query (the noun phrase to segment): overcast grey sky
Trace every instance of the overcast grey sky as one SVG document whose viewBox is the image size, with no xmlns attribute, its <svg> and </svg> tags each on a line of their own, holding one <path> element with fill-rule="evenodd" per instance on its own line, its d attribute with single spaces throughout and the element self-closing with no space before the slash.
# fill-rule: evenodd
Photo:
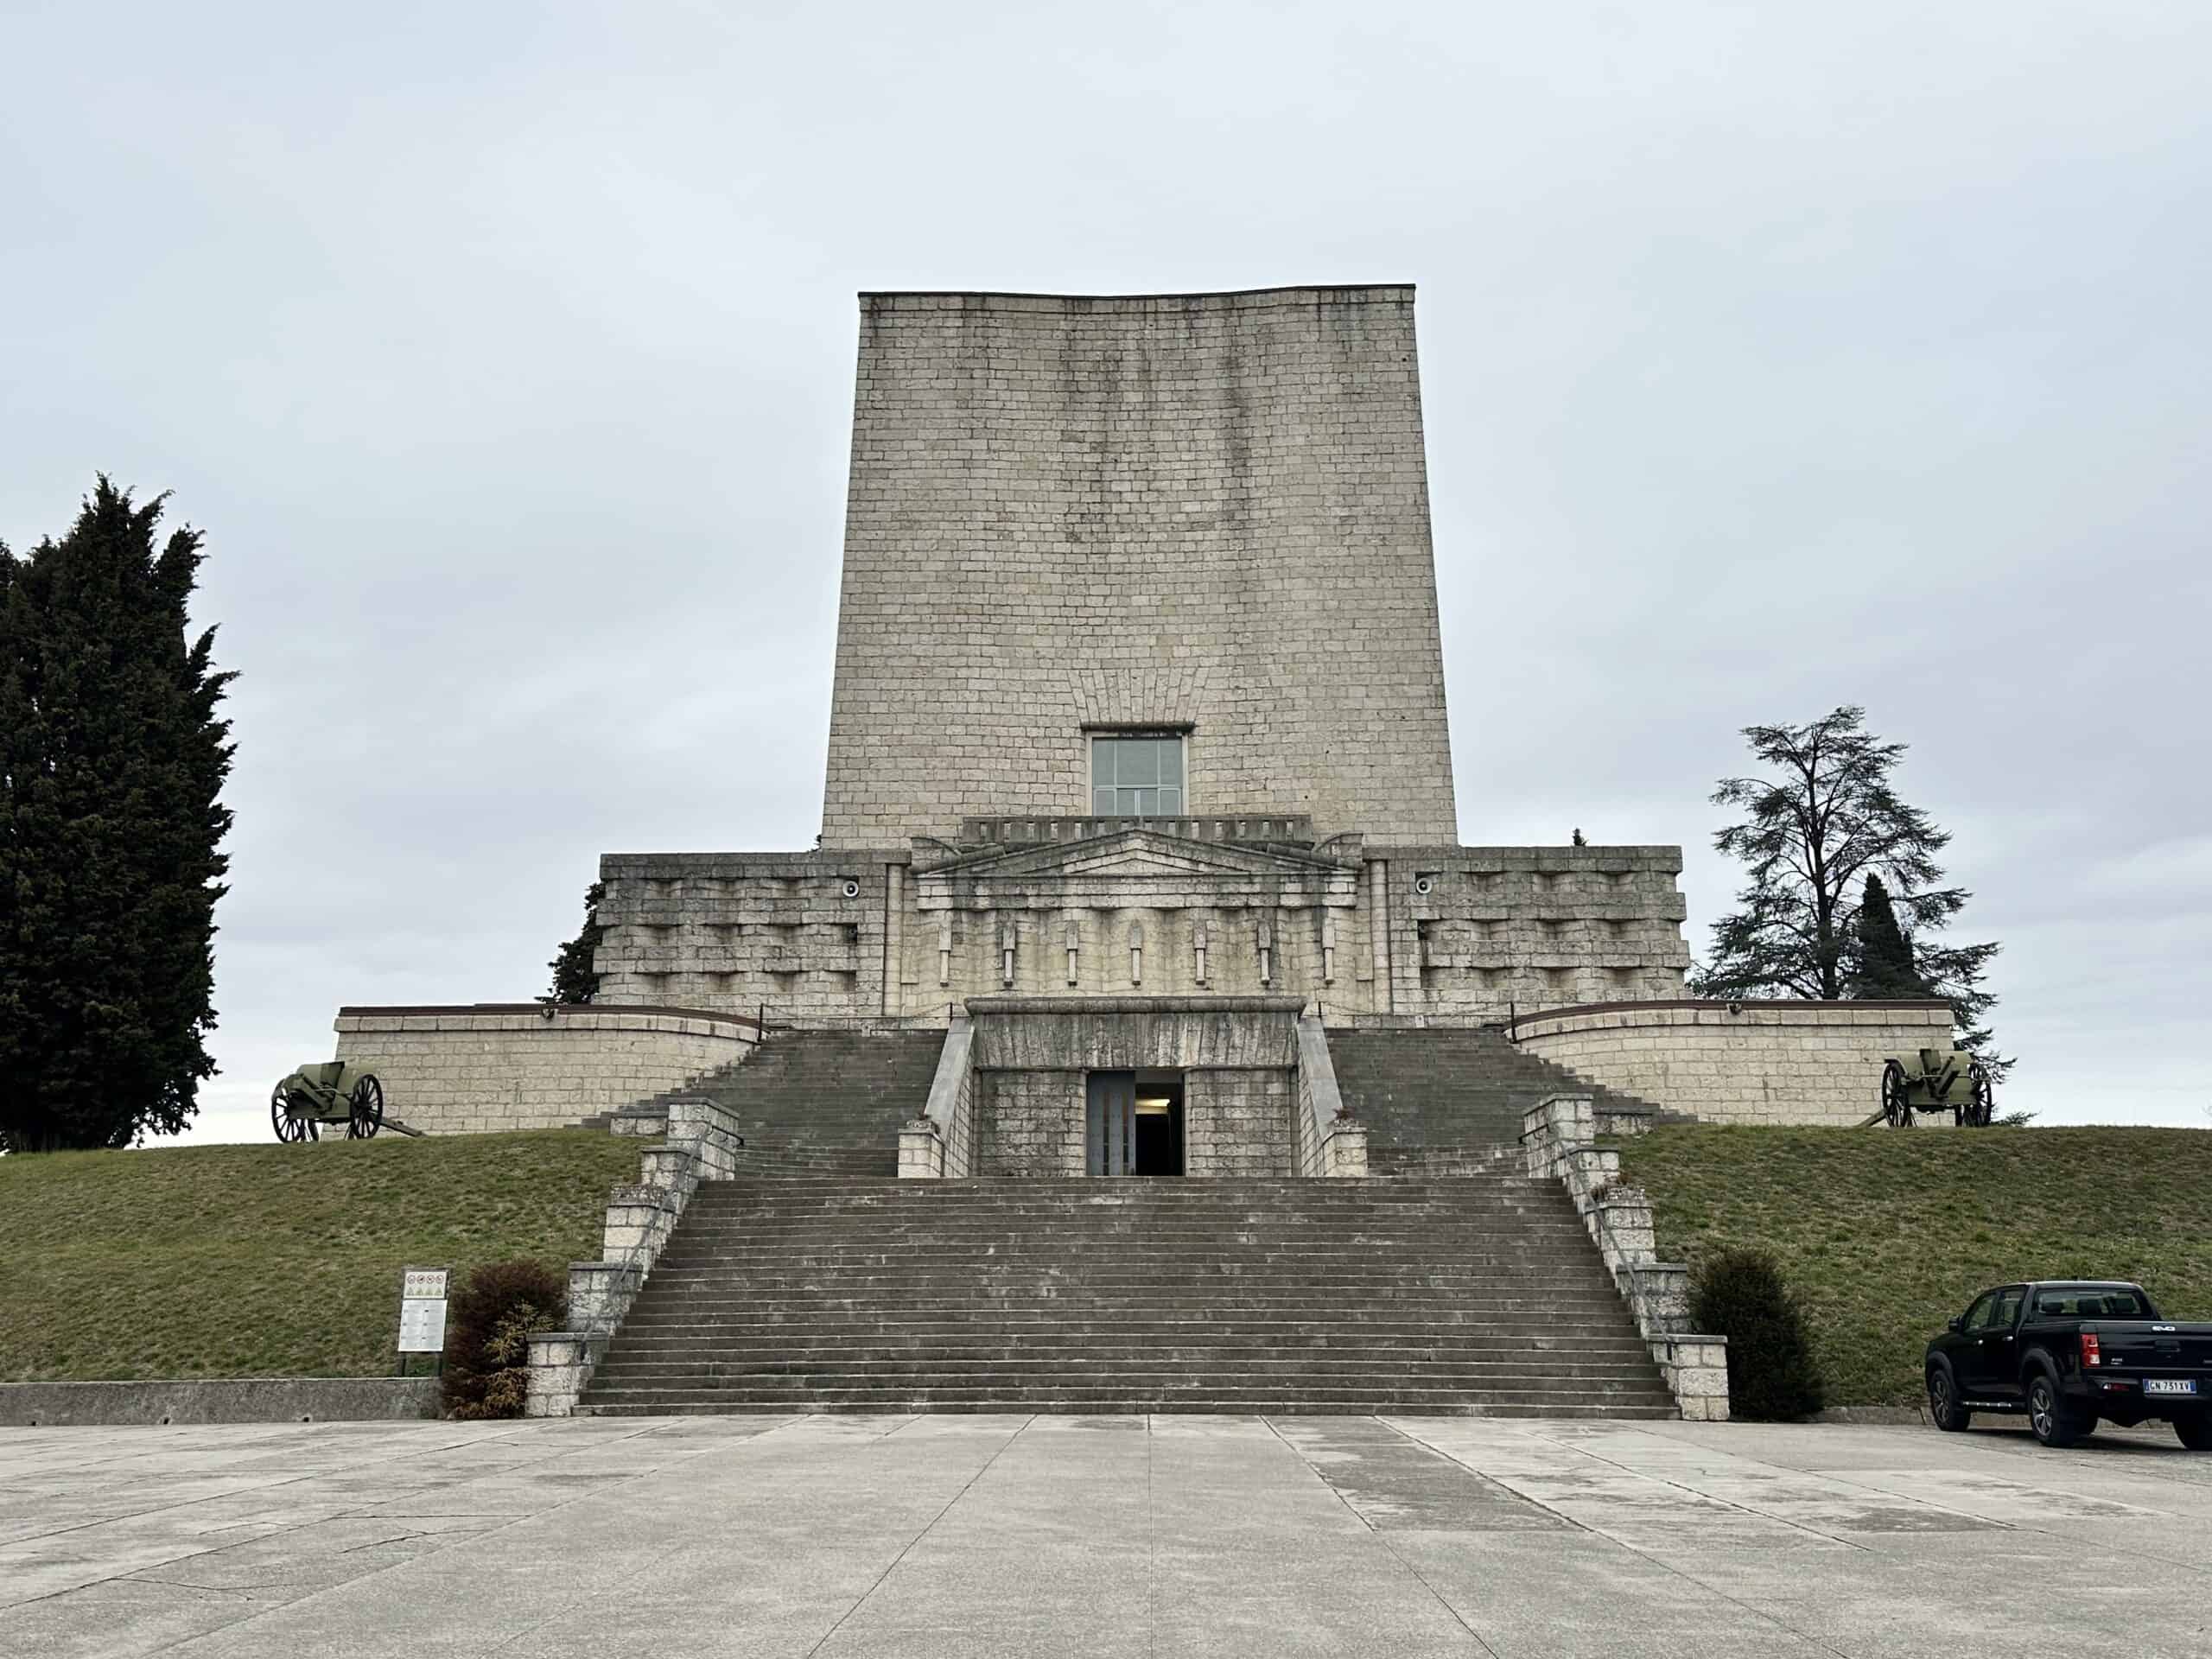
<svg viewBox="0 0 2212 1659">
<path fill-rule="evenodd" d="M 1681 842 L 1694 950 L 1738 880 L 1710 852 L 1712 780 L 1742 764 L 1738 728 L 1864 702 L 1877 731 L 1912 744 L 1901 785 L 1955 833 L 1951 868 L 1975 893 L 1962 932 L 1999 940 L 1998 1037 L 2020 1063 L 2004 1102 L 2059 1120 L 2203 1123 L 2212 876 L 2207 524 L 2212 522 L 2212 8 L 2185 3 L 1234 4 L 102 5 L 0 3 L 0 537 L 20 550 L 66 526 L 97 469 L 151 493 L 209 537 L 201 605 L 237 682 L 232 892 L 219 911 L 218 1060 L 196 1137 L 265 1138 L 268 1085 L 294 1062 L 329 1054 L 338 1003 L 519 999 L 538 993 L 602 849 L 804 849 L 818 829 L 858 289 L 916 287 L 1116 292 L 1414 281 L 1463 840 Z"/>
</svg>

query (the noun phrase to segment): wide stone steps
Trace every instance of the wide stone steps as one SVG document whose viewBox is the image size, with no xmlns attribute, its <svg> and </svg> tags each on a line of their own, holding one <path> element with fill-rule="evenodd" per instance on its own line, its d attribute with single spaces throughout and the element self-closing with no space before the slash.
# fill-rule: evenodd
<svg viewBox="0 0 2212 1659">
<path fill-rule="evenodd" d="M 625 1389 L 679 1389 L 683 1387 L 764 1387 L 791 1377 L 854 1388 L 868 1380 L 1023 1380 L 1051 1385 L 1143 1380 L 1146 1386 L 1171 1385 L 1200 1364 L 1211 1378 L 1303 1378 L 1303 1388 L 1349 1378 L 1366 1385 L 1395 1378 L 1408 1387 L 1444 1387 L 1456 1382 L 1472 1387 L 1519 1387 L 1535 1380 L 1608 1391 L 1641 1391 L 1650 1384 L 1650 1373 L 1636 1365 L 1551 1358 L 1537 1366 L 1528 1356 L 1488 1363 L 1394 1355 L 1385 1363 L 1357 1360 L 1269 1360 L 1190 1351 L 1187 1354 L 1064 1356 L 1041 1360 L 1014 1356 L 974 1356 L 970 1359 L 917 1355 L 911 1358 L 696 1361 L 686 1365 L 626 1365 L 615 1377 Z"/>
<path fill-rule="evenodd" d="M 1515 1342 L 1546 1338 L 1561 1349 L 1586 1340 L 1642 1347 L 1637 1338 L 1574 1336 L 1575 1323 L 1560 1320 L 1549 1308 L 1501 1310 L 1452 1319 L 1422 1311 L 1416 1320 L 1405 1309 L 1377 1308 L 1363 1319 L 1345 1318 L 1323 1325 L 1306 1319 L 1246 1315 L 1226 1319 L 1210 1313 L 1185 1313 L 1175 1318 L 1107 1319 L 1077 1309 L 1060 1317 L 1054 1304 L 1040 1304 L 1019 1319 L 998 1311 L 963 1309 L 956 1316 L 931 1309 L 887 1329 L 879 1321 L 855 1323 L 840 1308 L 813 1314 L 760 1314 L 734 1305 L 719 1313 L 639 1313 L 623 1327 L 624 1343 L 664 1338 L 709 1342 L 753 1336 L 770 1341 L 825 1340 L 900 1341 L 916 1336 L 935 1340 L 996 1337 L 1034 1341 L 1043 1336 L 1078 1344 L 1092 1338 L 1165 1342 L 1189 1332 L 1220 1328 L 1236 1337 L 1260 1337 L 1291 1344 L 1323 1332 L 1369 1333 L 1443 1342 L 1458 1340 Z"/>
<path fill-rule="evenodd" d="M 734 1116 L 746 1143 L 746 1166 L 764 1172 L 837 1176 L 889 1176 L 896 1174 L 898 1128 L 924 1108 L 944 1040 L 943 1032 L 777 1032 L 746 1060 L 698 1080 L 677 1093 L 711 1097 Z M 665 1094 L 640 1109 L 648 1115 L 671 1096 Z"/>
<path fill-rule="evenodd" d="M 1110 1388 L 829 1388 L 798 1383 L 788 1387 L 717 1390 L 648 1391 L 589 1399 L 577 1409 L 583 1414 L 634 1416 L 754 1414 L 766 1412 L 984 1413 L 1287 1414 L 1358 1415 L 1381 1413 L 1510 1418 L 1656 1420 L 1675 1417 L 1677 1409 L 1661 1389 L 1655 1397 L 1630 1399 L 1538 1388 L 1479 1394 L 1465 1389 L 1305 1390 L 1272 1387 L 1144 1391 Z"/>
<path fill-rule="evenodd" d="M 1498 1029 L 1433 1028 L 1332 1031 L 1329 1038 L 1332 1064 L 1344 1102 L 1369 1128 L 1370 1171 L 1387 1175 L 1408 1171 L 1444 1173 L 1478 1160 L 1466 1156 L 1478 1149 L 1516 1147 L 1524 1112 L 1553 1092 L 1592 1095 L 1601 1109 L 1653 1111 L 1649 1103 L 1587 1082 L 1516 1046 Z M 1459 1154 L 1439 1164 L 1405 1154 L 1423 1152 Z"/>
<path fill-rule="evenodd" d="M 1449 1335 L 1433 1331 L 1357 1337 L 1341 1332 L 1213 1337 L 1196 1321 L 1179 1332 L 1139 1336 L 1101 1331 L 1056 1332 L 1053 1352 L 1071 1358 L 1122 1357 L 1133 1353 L 1184 1353 L 1204 1348 L 1214 1353 L 1262 1360 L 1300 1357 L 1323 1359 L 1347 1357 L 1364 1362 L 1386 1355 L 1431 1359 L 1459 1358 L 1476 1364 L 1502 1363 L 1534 1355 L 1563 1355 L 1578 1361 L 1640 1360 L 1646 1350 L 1638 1339 L 1562 1338 L 1536 1332 Z M 626 1334 L 620 1351 L 603 1364 L 625 1372 L 635 1366 L 690 1363 L 710 1357 L 748 1353 L 773 1357 L 818 1355 L 868 1359 L 925 1352 L 951 1360 L 1036 1357 L 1035 1332 L 972 1334 L 961 1328 L 880 1332 L 824 1331 L 810 1334 L 748 1331 L 695 1339 L 691 1334 L 663 1335 L 649 1330 Z"/>
<path fill-rule="evenodd" d="M 702 1187 L 586 1391 L 583 1409 L 608 1412 L 764 1410 L 1375 1411 L 1664 1416 L 1673 1410 L 1656 1368 L 1563 1192 L 1515 1173 L 1470 1178 L 1382 1181 L 1084 1179 L 944 1182 L 753 1177 Z"/>
</svg>

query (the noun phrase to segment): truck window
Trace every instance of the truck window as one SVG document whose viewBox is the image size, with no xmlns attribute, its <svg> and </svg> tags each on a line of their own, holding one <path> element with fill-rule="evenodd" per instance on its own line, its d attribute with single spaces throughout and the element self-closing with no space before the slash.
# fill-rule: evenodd
<svg viewBox="0 0 2212 1659">
<path fill-rule="evenodd" d="M 1990 1293 L 1976 1302 L 1968 1315 L 1964 1328 L 1967 1332 L 1980 1332 L 2010 1330 L 2016 1322 L 2023 1292 L 2021 1287 L 2015 1287 Z"/>
<path fill-rule="evenodd" d="M 2129 1287 L 2101 1286 L 2060 1287 L 2037 1292 L 2035 1306 L 2036 1316 L 2048 1319 L 2152 1319 L 2157 1317 L 2144 1296 Z"/>
</svg>

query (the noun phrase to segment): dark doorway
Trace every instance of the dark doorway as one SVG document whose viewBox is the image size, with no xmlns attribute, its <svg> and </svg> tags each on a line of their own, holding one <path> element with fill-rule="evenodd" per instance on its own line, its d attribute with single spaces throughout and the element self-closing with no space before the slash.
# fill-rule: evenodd
<svg viewBox="0 0 2212 1659">
<path fill-rule="evenodd" d="M 1086 1170 L 1092 1175 L 1180 1176 L 1185 1170 L 1185 1119 L 1183 1079 L 1180 1071 L 1097 1071 L 1087 1074 Z"/>
</svg>

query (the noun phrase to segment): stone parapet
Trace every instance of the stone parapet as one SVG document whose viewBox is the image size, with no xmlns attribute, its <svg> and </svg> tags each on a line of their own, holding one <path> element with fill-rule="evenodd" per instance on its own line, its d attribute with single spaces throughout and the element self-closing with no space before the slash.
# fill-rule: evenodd
<svg viewBox="0 0 2212 1659">
<path fill-rule="evenodd" d="M 757 1021 L 741 1014 L 654 1006 L 518 1004 L 340 1007 L 335 1021 L 336 1058 L 374 1071 L 384 1086 L 387 1113 L 418 1132 L 435 1134 L 557 1127 L 619 1109 L 741 1060 L 758 1042 Z"/>
<path fill-rule="evenodd" d="M 974 1173 L 976 1136 L 976 1094 L 973 1053 L 974 1027 L 966 1013 L 953 1014 L 923 1115 L 901 1128 L 899 1173 L 904 1179 L 962 1179 Z"/>
<path fill-rule="evenodd" d="M 1560 1179 L 1575 1205 L 1686 1419 L 1719 1422 L 1729 1417 L 1726 1338 L 1688 1332 L 1688 1268 L 1656 1261 L 1656 1230 L 1648 1198 L 1639 1190 L 1620 1185 L 1618 1154 L 1594 1146 L 1598 1114 L 1589 1096 L 1551 1095 L 1524 1114 L 1521 1146 L 1531 1177 Z"/>
<path fill-rule="evenodd" d="M 1623 1001 L 1549 1009 L 1517 1019 L 1510 1033 L 1522 1049 L 1590 1081 L 1705 1122 L 1849 1127 L 1864 1122 L 1879 1106 L 1879 1082 L 1884 1058 L 1951 1044 L 1953 1024 L 1949 1005 L 1940 1001 L 1847 1001 L 1662 1000 Z"/>
<path fill-rule="evenodd" d="M 1203 815 L 1144 817 L 1077 815 L 963 817 L 958 841 L 963 849 L 1074 842 L 1134 830 L 1201 842 L 1254 842 L 1303 847 L 1313 844 L 1313 823 L 1306 814 L 1259 814 L 1219 817 Z M 942 842 L 916 847 L 918 866 L 944 855 Z"/>
<path fill-rule="evenodd" d="M 575 1332 L 541 1332 L 528 1338 L 528 1389 L 524 1414 L 526 1417 L 563 1417 L 570 1414 L 606 1345 L 606 1338 Z"/>
<path fill-rule="evenodd" d="M 1322 1022 L 1317 1014 L 1303 1014 L 1298 1026 L 1297 1141 L 1298 1173 L 1311 1177 L 1364 1177 L 1367 1173 L 1367 1130 L 1354 1120 L 1343 1103 Z"/>
<path fill-rule="evenodd" d="M 531 1338 L 526 1416 L 569 1415 L 598 1359 L 647 1280 L 700 1182 L 733 1177 L 742 1163 L 744 1143 L 734 1116 L 711 1097 L 677 1096 L 657 1103 L 657 1110 L 614 1119 L 613 1132 L 634 1136 L 657 1122 L 665 1134 L 665 1144 L 642 1148 L 640 1180 L 613 1188 L 603 1221 L 603 1259 L 569 1267 L 568 1330 Z"/>
<path fill-rule="evenodd" d="M 0 1427 L 48 1427 L 81 1425 L 171 1426 L 188 1424 L 397 1421 L 434 1418 L 438 1415 L 442 1382 L 434 1376 L 403 1377 L 297 1377 L 165 1379 L 0 1383 Z"/>
</svg>

